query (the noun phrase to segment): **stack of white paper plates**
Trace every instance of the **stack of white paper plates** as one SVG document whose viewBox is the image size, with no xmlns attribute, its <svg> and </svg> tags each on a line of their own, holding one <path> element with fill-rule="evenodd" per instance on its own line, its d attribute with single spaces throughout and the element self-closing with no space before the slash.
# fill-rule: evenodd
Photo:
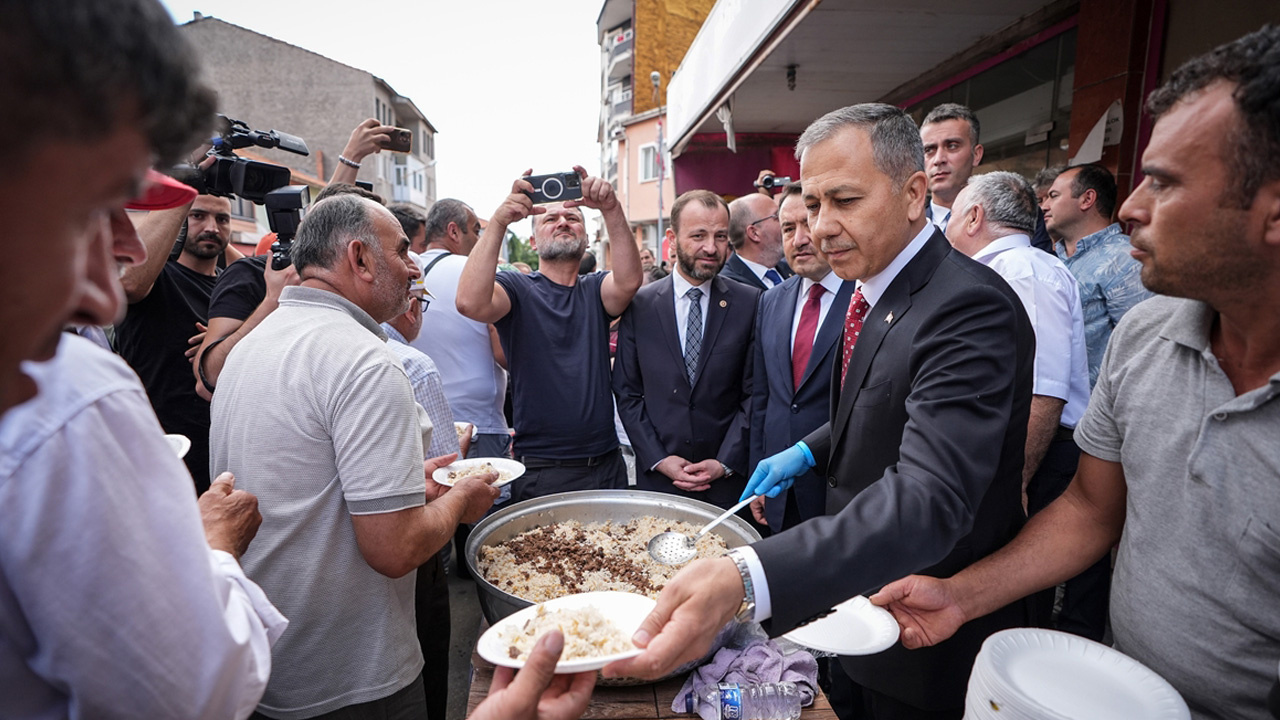
<svg viewBox="0 0 1280 720">
<path fill-rule="evenodd" d="M 1190 714 L 1184 701 L 1168 682 L 1138 662 L 1106 646 L 1074 635 L 1050 630 L 1022 628 L 998 632 L 986 640 L 975 662 L 968 687 L 965 720 L 1189 720 Z"/>
</svg>

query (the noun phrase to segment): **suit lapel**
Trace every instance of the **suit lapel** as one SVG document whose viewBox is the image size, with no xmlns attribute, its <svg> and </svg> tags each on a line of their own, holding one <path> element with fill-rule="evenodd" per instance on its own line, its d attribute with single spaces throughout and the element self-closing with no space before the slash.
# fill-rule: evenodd
<svg viewBox="0 0 1280 720">
<path fill-rule="evenodd" d="M 793 276 L 795 274 L 784 259 L 778 262 L 774 269 L 778 272 L 780 276 L 785 280 Z"/>
<path fill-rule="evenodd" d="M 710 293 L 706 321 L 701 350 L 699 354 L 698 368 L 695 377 L 695 384 L 701 380 L 711 350 L 715 345 L 716 339 L 728 312 L 732 312 L 736 309 L 731 307 L 725 295 L 726 291 L 725 283 L 730 282 L 716 276 L 709 283 L 705 283 L 704 287 L 709 286 Z"/>
<path fill-rule="evenodd" d="M 762 290 L 768 289 L 763 282 L 745 263 L 735 252 L 730 258 L 728 262 L 733 265 L 735 274 L 744 279 L 750 284 Z"/>
<path fill-rule="evenodd" d="M 801 387 L 810 380 L 827 355 L 837 343 L 843 332 L 843 327 L 850 299 L 854 290 L 855 283 L 851 281 L 843 281 L 823 322 L 816 333 L 813 350 L 801 381 Z"/>
<path fill-rule="evenodd" d="M 773 316 L 764 321 L 771 323 L 771 335 L 774 340 L 769 349 L 772 355 L 770 366 L 788 369 L 787 379 L 790 379 L 790 369 L 792 365 L 792 352 L 791 329 L 800 290 L 801 282 L 795 282 L 793 287 L 782 290 Z M 756 342 L 764 342 L 764 338 L 759 338 Z M 757 382 L 763 382 L 762 379 L 757 378 Z M 789 381 L 787 385 L 789 389 L 791 384 Z"/>
<path fill-rule="evenodd" d="M 654 294 L 655 314 L 658 318 L 661 333 L 673 357 L 678 361 L 677 366 L 683 370 L 684 366 L 679 334 L 681 330 L 676 327 L 675 302 L 672 276 L 668 276 L 659 281 L 660 285 Z"/>
<path fill-rule="evenodd" d="M 852 356 L 844 384 L 848 391 L 841 391 L 832 424 L 832 440 L 842 437 L 858 394 L 880 345 L 888 334 L 899 324 L 911 307 L 911 295 L 926 283 L 951 248 L 941 233 L 935 229 L 934 233 L 917 254 L 902 270 L 866 317 Z M 840 363 L 836 361 L 833 365 L 834 376 L 833 383 L 838 389 L 840 381 Z M 836 443 L 832 442 L 833 452 Z"/>
</svg>

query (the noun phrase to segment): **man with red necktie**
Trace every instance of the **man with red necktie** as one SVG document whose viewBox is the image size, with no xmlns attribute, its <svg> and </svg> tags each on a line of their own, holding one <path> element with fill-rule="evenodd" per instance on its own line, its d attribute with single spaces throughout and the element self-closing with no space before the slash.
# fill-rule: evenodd
<svg viewBox="0 0 1280 720">
<path fill-rule="evenodd" d="M 830 387 L 833 361 L 839 357 L 845 314 L 856 283 L 838 278 L 812 240 L 799 183 L 790 183 L 780 196 L 778 211 L 787 263 L 796 274 L 762 295 L 757 313 L 749 468 L 764 458 L 786 449 L 830 419 Z M 796 485 L 776 498 L 755 500 L 751 508 L 756 519 L 777 533 L 810 518 L 826 514 L 826 485 L 824 479 L 810 471 L 797 478 Z"/>
<path fill-rule="evenodd" d="M 808 211 L 810 232 L 838 277 L 860 282 L 847 314 L 841 365 L 833 367 L 831 421 L 789 448 L 760 462 L 743 493 L 777 495 L 810 468 L 827 480 L 827 514 L 718 558 L 689 563 L 666 587 L 634 638 L 644 654 L 606 667 L 605 676 L 656 677 L 704 651 L 717 631 L 731 618 L 761 622 L 770 636 L 785 633 L 855 595 L 870 592 L 911 568 L 943 578 L 1009 541 L 1022 526 L 1021 474 L 1032 387 L 1034 332 L 1017 295 L 996 273 L 955 251 L 925 216 L 926 180 L 919 132 L 904 111 L 881 103 L 839 109 L 815 121 L 798 140 L 803 200 Z M 900 644 L 872 657 L 840 657 L 840 664 L 857 686 L 853 707 L 874 720 L 961 718 L 970 668 L 983 640 L 997 630 L 1026 624 L 1028 610 L 1020 600 L 962 628 L 950 641 L 908 653 Z"/>
</svg>

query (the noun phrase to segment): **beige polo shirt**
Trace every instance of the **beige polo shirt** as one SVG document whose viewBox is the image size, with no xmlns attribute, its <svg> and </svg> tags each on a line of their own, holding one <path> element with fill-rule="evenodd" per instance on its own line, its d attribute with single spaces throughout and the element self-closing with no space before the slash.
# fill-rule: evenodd
<svg viewBox="0 0 1280 720">
<path fill-rule="evenodd" d="M 271 679 L 258 710 L 274 718 L 302 718 L 389 696 L 415 680 L 423 665 L 414 624 L 414 572 L 395 580 L 374 571 L 360 553 L 350 516 L 391 512 L 424 504 L 423 441 L 418 408 L 405 370 L 386 345 L 384 333 L 368 314 L 336 294 L 313 288 L 289 287 L 281 295 L 280 306 L 230 352 L 212 402 L 211 472 L 233 471 L 239 487 L 257 495 L 264 522 L 241 562 L 248 577 L 258 583 L 291 623 L 274 647 Z"/>
</svg>

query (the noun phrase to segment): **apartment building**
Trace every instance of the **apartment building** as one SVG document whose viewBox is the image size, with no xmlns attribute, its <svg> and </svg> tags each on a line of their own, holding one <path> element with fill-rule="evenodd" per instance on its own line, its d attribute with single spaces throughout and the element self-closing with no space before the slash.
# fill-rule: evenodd
<svg viewBox="0 0 1280 720">
<path fill-rule="evenodd" d="M 390 202 L 408 202 L 426 211 L 436 198 L 435 128 L 411 99 L 399 94 L 386 81 L 365 71 L 223 20 L 196 13 L 193 20 L 179 26 L 200 56 L 208 81 L 218 94 L 218 111 L 260 130 L 274 129 L 304 138 L 311 152 L 305 157 L 278 150 L 249 148 L 253 158 L 287 166 L 293 171 L 295 183 L 322 187 L 337 166 L 338 158 L 356 125 L 369 118 L 410 130 L 413 136 L 411 153 L 384 152 L 366 157 L 357 179 L 371 183 L 374 191 Z M 234 208 L 238 223 L 255 223 L 265 232 L 265 217 L 249 203 L 237 202 Z"/>
<path fill-rule="evenodd" d="M 601 107 L 598 137 L 601 148 L 601 174 L 614 185 L 632 226 L 637 242 L 657 252 L 661 251 L 660 228 L 665 227 L 676 194 L 661 129 L 665 119 L 666 86 L 713 5 L 713 0 L 605 0 L 596 24 L 601 51 Z"/>
</svg>

